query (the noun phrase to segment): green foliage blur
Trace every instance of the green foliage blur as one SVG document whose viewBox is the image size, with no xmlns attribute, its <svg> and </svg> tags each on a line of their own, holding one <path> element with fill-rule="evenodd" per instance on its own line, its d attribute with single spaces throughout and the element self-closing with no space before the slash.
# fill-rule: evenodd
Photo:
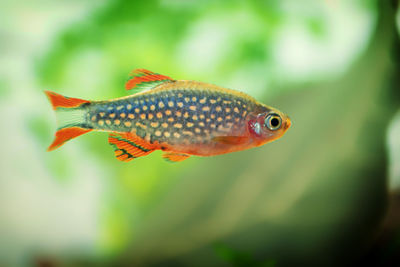
<svg viewBox="0 0 400 267">
<path fill-rule="evenodd" d="M 370 261 L 385 264 L 398 262 L 400 221 L 389 216 L 392 205 L 389 196 L 398 196 L 400 180 L 399 46 L 394 1 L 329 0 L 319 1 L 226 0 L 222 1 L 147 0 L 143 1 L 109 0 L 59 1 L 35 0 L 30 2 L 4 1 L 0 7 L 0 16 L 4 22 L 0 26 L 0 109 L 3 119 L 1 135 L 2 153 L 0 163 L 0 265 L 10 266 L 107 265 L 164 266 L 283 266 L 304 265 L 335 266 Z M 130 70 L 144 68 L 178 79 L 199 80 L 243 91 L 288 114 L 293 125 L 282 139 L 259 148 L 215 157 L 192 157 L 184 162 L 172 164 L 162 160 L 160 151 L 125 164 L 116 160 L 104 132 L 89 133 L 73 140 L 54 152 L 46 152 L 56 129 L 55 116 L 42 90 L 50 90 L 69 96 L 92 100 L 108 99 L 129 95 L 124 86 Z M 387 233 L 383 243 L 378 233 Z"/>
</svg>

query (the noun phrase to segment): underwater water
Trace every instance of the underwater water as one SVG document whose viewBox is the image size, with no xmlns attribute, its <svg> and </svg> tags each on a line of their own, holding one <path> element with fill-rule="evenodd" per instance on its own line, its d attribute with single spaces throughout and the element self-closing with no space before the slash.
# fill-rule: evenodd
<svg viewBox="0 0 400 267">
<path fill-rule="evenodd" d="M 152 266 L 279 266 L 308 265 L 333 266 L 374 263 L 384 266 L 400 264 L 399 229 L 400 140 L 399 33 L 397 6 L 390 1 L 291 1 L 191 1 L 169 0 L 129 1 L 56 1 L 36 0 L 31 2 L 3 1 L 0 5 L 0 113 L 2 117 L 0 172 L 0 266 L 117 265 Z M 193 157 L 183 162 L 172 164 L 162 159 L 160 151 L 127 163 L 116 160 L 105 132 L 88 133 L 51 152 L 46 152 L 56 129 L 55 115 L 43 91 L 51 90 L 68 96 L 94 100 L 103 100 L 130 95 L 123 87 L 130 71 L 136 68 L 144 68 L 178 79 L 203 81 L 246 92 L 260 101 L 277 108 L 290 116 L 293 125 L 281 139 L 261 147 L 215 157 Z"/>
</svg>

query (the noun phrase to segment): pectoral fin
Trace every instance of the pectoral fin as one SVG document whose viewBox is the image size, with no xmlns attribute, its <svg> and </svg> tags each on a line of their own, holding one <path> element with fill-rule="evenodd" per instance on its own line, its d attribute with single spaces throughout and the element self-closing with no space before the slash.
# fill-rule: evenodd
<svg viewBox="0 0 400 267">
<path fill-rule="evenodd" d="M 118 160 L 125 161 L 129 161 L 136 158 L 147 155 L 154 151 L 154 147 L 142 139 L 132 134 L 110 134 L 108 139 L 110 144 L 114 147 L 115 155 Z"/>
<path fill-rule="evenodd" d="M 168 152 L 164 152 L 164 154 L 162 156 L 164 159 L 170 162 L 179 162 L 185 160 L 191 156 L 186 154 L 180 153 Z"/>
<path fill-rule="evenodd" d="M 242 144 L 248 141 L 248 137 L 242 136 L 217 136 L 212 139 L 213 141 L 225 144 L 231 144 L 233 145 L 238 144 Z"/>
</svg>

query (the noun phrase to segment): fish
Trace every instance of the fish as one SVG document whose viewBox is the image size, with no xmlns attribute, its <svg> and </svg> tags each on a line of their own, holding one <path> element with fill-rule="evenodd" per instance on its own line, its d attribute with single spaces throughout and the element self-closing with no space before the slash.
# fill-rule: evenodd
<svg viewBox="0 0 400 267">
<path fill-rule="evenodd" d="M 58 125 L 54 140 L 47 150 L 51 151 L 61 146 L 68 141 L 81 135 L 93 131 L 103 131 L 109 133 L 108 141 L 114 150 L 115 157 L 121 161 L 127 162 L 137 158 L 145 156 L 157 150 L 163 150 L 162 157 L 171 162 L 179 162 L 185 160 L 191 156 L 214 156 L 243 150 L 261 146 L 267 143 L 282 137 L 292 124 L 289 117 L 277 109 L 258 102 L 252 97 L 242 92 L 203 82 L 187 80 L 176 80 L 164 75 L 144 69 L 135 69 L 131 73 L 125 85 L 126 90 L 132 90 L 132 94 L 124 97 L 102 101 L 92 101 L 69 97 L 50 91 L 45 92 L 56 114 Z"/>
</svg>

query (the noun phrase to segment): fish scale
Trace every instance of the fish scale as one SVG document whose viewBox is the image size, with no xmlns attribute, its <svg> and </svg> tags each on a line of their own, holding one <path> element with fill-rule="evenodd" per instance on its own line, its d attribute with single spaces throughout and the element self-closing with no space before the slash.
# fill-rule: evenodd
<svg viewBox="0 0 400 267">
<path fill-rule="evenodd" d="M 203 82 L 180 80 L 174 80 L 166 76 L 142 69 L 133 71 L 125 86 L 127 90 L 139 91 L 129 96 L 106 101 L 91 101 L 75 98 L 66 97 L 52 92 L 46 91 L 59 120 L 59 126 L 54 140 L 48 150 L 53 150 L 73 138 L 91 131 L 102 131 L 111 132 L 108 139 L 114 150 L 115 156 L 122 161 L 128 161 L 138 157 L 144 156 L 158 149 L 165 151 L 163 157 L 170 161 L 183 161 L 191 155 L 206 156 L 217 155 L 247 149 L 265 144 L 282 136 L 290 126 L 290 120 L 284 113 L 258 102 L 253 98 L 243 93 Z"/>
<path fill-rule="evenodd" d="M 88 113 L 88 124 L 95 129 L 119 132 L 124 131 L 134 131 L 139 136 L 143 138 L 150 134 L 149 141 L 169 142 L 176 144 L 181 142 L 186 143 L 191 142 L 200 143 L 209 142 L 211 138 L 221 132 L 225 132 L 234 127 L 235 123 L 240 123 L 245 117 L 253 105 L 244 99 L 234 98 L 228 96 L 220 95 L 210 91 L 190 90 L 181 88 L 167 92 L 158 92 L 137 96 L 133 96 L 112 102 L 102 101 L 97 103 L 93 102 Z M 157 117 L 157 113 L 162 113 L 162 118 Z M 167 128 L 162 126 L 163 122 L 167 124 Z M 187 113 L 187 118 L 184 117 L 185 113 Z M 179 102 L 182 107 L 178 107 Z M 134 111 L 139 108 L 139 112 Z"/>
</svg>

